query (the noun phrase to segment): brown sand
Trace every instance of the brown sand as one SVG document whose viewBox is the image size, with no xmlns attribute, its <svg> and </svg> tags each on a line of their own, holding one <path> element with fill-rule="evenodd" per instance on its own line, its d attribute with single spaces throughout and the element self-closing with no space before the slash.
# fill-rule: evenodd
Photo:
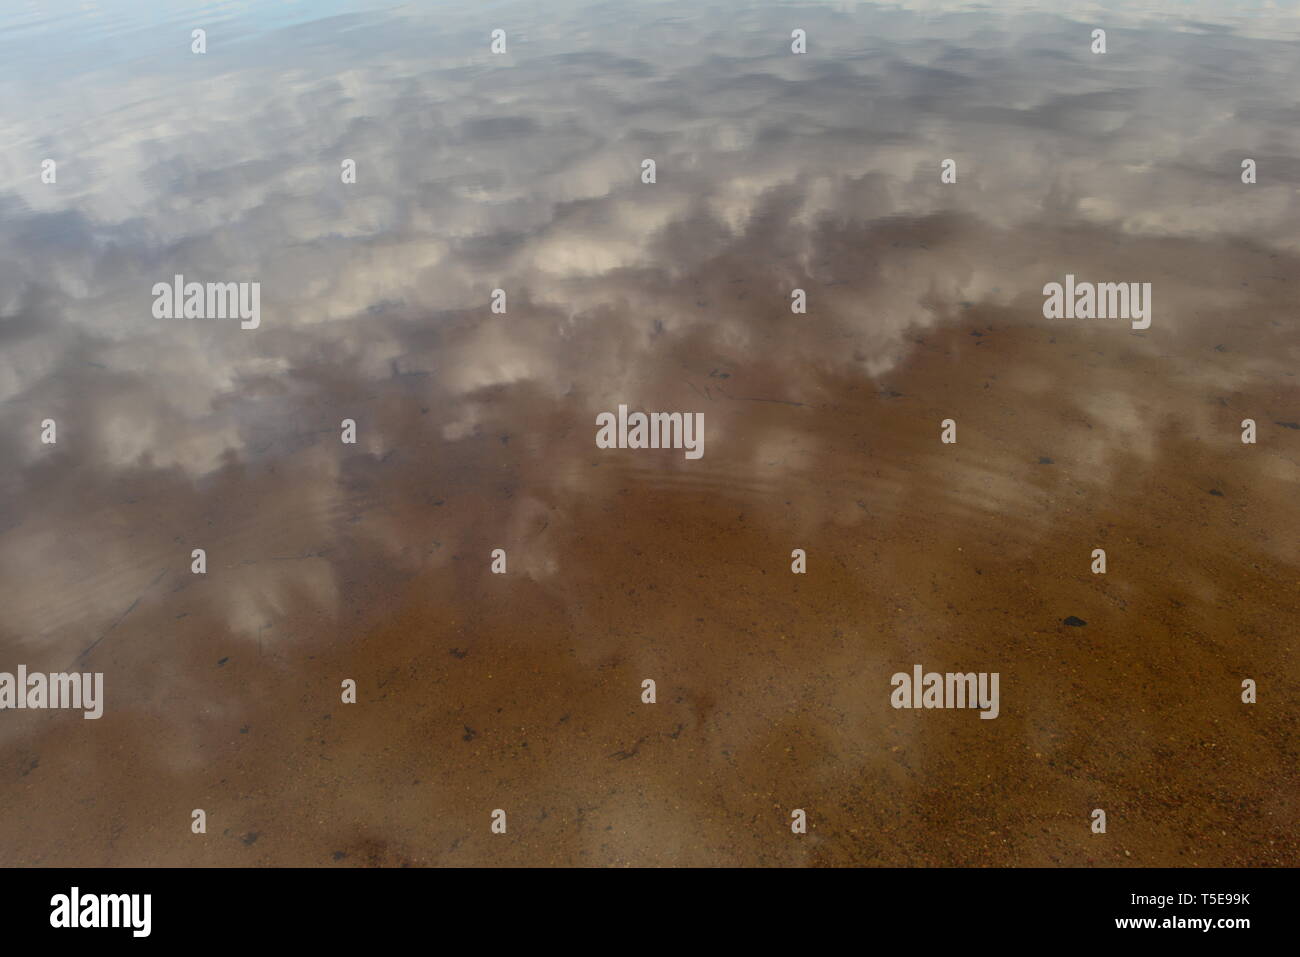
<svg viewBox="0 0 1300 957">
<path fill-rule="evenodd" d="M 104 671 L 109 705 L 97 723 L 72 712 L 8 712 L 0 761 L 0 863 L 28 865 L 1295 865 L 1300 862 L 1296 631 L 1300 579 L 1295 488 L 1300 391 L 1279 357 L 1293 341 L 1296 265 L 1269 252 L 1147 240 L 1116 251 L 1108 235 L 1040 235 L 1007 244 L 1008 269 L 1037 264 L 1044 283 L 1098 260 L 1140 259 L 1157 292 L 1153 329 L 1136 334 L 1123 322 L 1043 320 L 1034 286 L 1010 304 L 934 302 L 942 322 L 908 330 L 892 345 L 899 364 L 873 378 L 854 362 L 880 351 L 867 330 L 825 320 L 887 287 L 880 263 L 906 254 L 951 266 L 970 242 L 969 225 L 942 217 L 826 236 L 820 275 L 856 277 L 834 286 L 812 277 L 813 315 L 788 316 L 788 294 L 753 255 L 711 262 L 657 290 L 665 309 L 742 316 L 745 341 L 728 325 L 666 326 L 636 312 L 589 316 L 577 331 L 515 303 L 509 320 L 480 313 L 406 324 L 410 353 L 379 381 L 328 363 L 247 386 L 265 411 L 247 453 L 199 484 L 175 469 L 139 467 L 106 480 L 63 446 L 6 498 L 4 534 L 30 561 L 30 575 L 5 587 L 14 620 L 44 620 L 45 643 L 6 633 L 5 657 L 35 669 Z M 596 450 L 594 415 L 618 405 L 706 413 L 707 452 Z M 999 671 L 1002 715 L 891 709 L 889 677 L 917 663 L 932 671 Z M 548 356 L 556 386 L 489 384 L 456 405 L 438 399 L 466 344 L 494 334 Z M 363 443 L 341 446 L 335 423 L 356 417 Z M 189 574 L 189 548 L 208 549 L 208 575 Z M 1259 445 L 1240 443 L 1240 419 L 1259 421 Z M 508 550 L 509 574 L 488 573 L 492 548 Z M 790 549 L 807 549 L 808 575 L 790 574 Z M 1089 573 L 1092 548 L 1107 549 L 1109 574 Z M 957 419 L 958 444 L 940 444 L 939 421 Z M 359 704 L 340 704 L 341 679 L 357 680 Z M 489 833 L 492 809 L 508 811 L 508 834 Z M 191 809 L 206 809 L 208 834 L 190 834 Z M 791 809 L 807 810 L 809 833 L 790 833 Z M 1107 810 L 1108 834 L 1089 832 L 1092 809 Z M 1244 677 L 1258 681 L 1259 703 L 1240 702 Z M 639 701 L 645 677 L 658 681 L 658 704 Z M 475 421 L 448 434 L 472 403 Z"/>
</svg>

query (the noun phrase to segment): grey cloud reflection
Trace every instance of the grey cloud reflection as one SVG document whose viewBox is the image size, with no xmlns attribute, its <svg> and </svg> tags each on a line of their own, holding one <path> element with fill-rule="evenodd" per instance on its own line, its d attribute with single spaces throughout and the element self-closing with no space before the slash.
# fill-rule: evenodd
<svg viewBox="0 0 1300 957">
<path fill-rule="evenodd" d="M 147 462 L 201 477 L 250 447 L 243 382 L 287 374 L 343 352 L 361 377 L 383 377 L 394 361 L 446 369 L 427 385 L 448 402 L 488 386 L 528 381 L 560 392 L 569 387 L 559 343 L 626 326 L 584 370 L 607 378 L 601 391 L 624 394 L 651 347 L 649 325 L 677 337 L 700 325 L 731 350 L 757 349 L 753 308 L 779 315 L 793 285 L 810 284 L 823 337 L 792 336 L 782 347 L 879 377 L 900 358 L 905 330 L 932 324 L 957 302 L 1009 303 L 1041 285 L 1042 271 L 1014 230 L 1037 224 L 1085 224 L 1139 237 L 1201 239 L 1237 234 L 1294 253 L 1295 187 L 1272 172 L 1244 196 L 1212 187 L 1244 156 L 1297 155 L 1294 123 L 1271 122 L 1258 104 L 1287 102 L 1289 43 L 1260 44 L 1160 31 L 1144 36 L 1145 55 L 1089 70 L 1077 24 L 1038 17 L 1032 44 L 1019 20 L 939 19 L 858 7 L 797 11 L 820 45 L 871 44 L 847 59 L 785 55 L 786 9 L 758 7 L 733 31 L 714 21 L 618 32 L 616 53 L 553 49 L 597 40 L 563 25 L 601 20 L 578 7 L 543 39 L 524 36 L 509 69 L 475 53 L 468 24 L 453 38 L 404 18 L 375 16 L 363 22 L 375 44 L 421 32 L 429 44 L 379 61 L 339 45 L 352 37 L 327 19 L 274 38 L 277 51 L 302 50 L 300 67 L 244 65 L 211 82 L 206 75 L 102 76 L 46 91 L 68 123 L 51 135 L 38 111 L 13 121 L 10 139 L 65 158 L 57 190 L 33 179 L 31 150 L 8 151 L 5 230 L 0 234 L 5 350 L 0 369 L 6 435 L 30 435 L 33 413 L 80 418 L 104 469 Z M 176 274 L 262 281 L 266 329 L 241 336 L 231 327 L 160 323 L 148 313 L 150 284 Z M 932 216 L 966 224 L 966 239 L 946 244 L 941 272 L 931 251 L 893 245 L 828 270 L 827 250 L 844 230 L 874 231 Z M 694 308 L 676 285 L 706 264 L 773 277 L 744 302 Z M 488 292 L 499 285 L 514 299 L 509 324 L 470 323 L 422 353 L 409 342 L 411 327 L 484 310 Z M 1198 94 L 1227 62 L 1234 83 L 1214 100 Z M 937 184 L 937 161 L 957 158 L 962 189 Z M 345 155 L 359 161 L 359 185 L 340 186 L 336 164 Z M 661 182 L 645 188 L 636 177 L 642 156 L 657 158 Z M 29 465 L 42 449 L 10 438 L 9 461 Z M 408 321 L 376 327 L 374 311 L 399 304 Z M 840 293 L 821 284 L 869 276 Z M 1214 57 L 1188 55 L 1213 41 Z M 753 40 L 771 34 L 767 56 Z M 443 436 L 465 431 L 463 416 Z"/>
<path fill-rule="evenodd" d="M 372 14 L 343 29 L 328 19 L 254 41 L 217 80 L 170 60 L 151 75 L 99 73 L 44 92 L 62 123 L 51 133 L 42 110 L 12 118 L 3 179 L 16 185 L 3 199 L 0 390 L 9 463 L 25 469 L 47 453 L 31 437 L 33 417 L 56 416 L 95 470 L 177 469 L 195 481 L 260 446 L 267 389 L 293 401 L 311 402 L 313 368 L 328 360 L 366 381 L 384 380 L 395 366 L 428 369 L 429 402 L 446 411 L 444 442 L 474 429 L 477 391 L 528 382 L 554 399 L 573 387 L 573 352 L 583 355 L 581 378 L 593 395 L 634 395 L 667 338 L 701 337 L 737 360 L 772 347 L 764 328 L 780 319 L 791 287 L 810 285 L 819 334 L 782 337 L 781 350 L 871 378 L 886 374 L 907 351 L 906 333 L 945 319 L 962 303 L 990 303 L 1033 318 L 1032 299 L 1043 280 L 1043 235 L 1026 244 L 1024 230 L 1083 225 L 1142 240 L 1208 241 L 1238 233 L 1292 256 L 1297 191 L 1267 158 L 1297 155 L 1296 126 L 1260 104 L 1288 102 L 1290 42 L 1159 30 L 1140 35 L 1145 54 L 1091 65 L 1077 23 L 1045 16 L 988 20 L 925 6 L 926 15 L 860 6 L 798 9 L 821 50 L 857 49 L 851 56 L 794 58 L 784 52 L 789 9 L 751 8 L 736 26 L 656 12 L 649 29 L 595 35 L 604 14 L 579 6 L 539 35 L 522 31 L 509 67 L 498 67 L 470 41 L 482 14 L 466 12 L 451 35 L 420 19 Z M 228 325 L 159 322 L 148 312 L 150 284 L 177 275 L 263 282 L 265 328 L 249 336 Z M 1247 194 L 1216 188 L 1243 155 L 1257 156 L 1269 172 Z M 1219 284 L 1161 291 L 1164 310 L 1226 294 Z M 64 157 L 57 190 L 29 175 L 36 153 Z M 499 286 L 512 296 L 509 320 L 486 321 L 487 294 Z M 956 157 L 962 188 L 938 185 L 937 161 Z M 359 185 L 340 186 L 336 166 L 345 155 L 359 161 Z M 635 175 L 643 155 L 658 160 L 660 183 L 645 188 Z M 744 298 L 723 297 L 722 277 L 747 284 Z M 254 53 L 275 47 L 275 65 L 256 62 Z M 1063 268 L 1091 266 L 1060 250 Z"/>
</svg>

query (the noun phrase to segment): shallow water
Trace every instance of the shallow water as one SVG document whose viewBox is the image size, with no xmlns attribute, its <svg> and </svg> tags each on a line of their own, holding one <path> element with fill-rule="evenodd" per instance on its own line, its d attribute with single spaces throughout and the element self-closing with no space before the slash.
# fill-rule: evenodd
<svg viewBox="0 0 1300 957">
<path fill-rule="evenodd" d="M 492 864 L 1297 865 L 1297 633 L 1300 569 L 1297 286 L 1300 8 L 1295 4 L 1133 4 L 1064 15 L 1051 4 L 500 3 L 390 4 L 29 4 L 0 12 L 0 636 L 0 670 L 103 672 L 107 699 L 101 720 L 57 710 L 0 713 L 0 864 Z M 890 677 L 919 663 L 933 672 L 999 672 L 1001 712 L 892 709 Z M 597 449 L 595 416 L 618 409 L 704 412 L 706 451 Z M 1152 321 L 1043 318 L 1043 286 L 1066 278 L 1152 284 Z M 260 282 L 260 321 L 155 319 L 153 286 L 180 274 L 196 282 Z M 807 810 L 808 834 L 790 833 L 793 808 Z M 808 53 L 790 53 L 792 29 L 807 30 Z M 191 549 L 206 549 L 207 574 L 191 574 Z M 207 811 L 208 834 L 190 833 L 193 808 Z M 807 551 L 807 575 L 790 574 L 794 548 Z M 1107 550 L 1107 574 L 1090 572 L 1092 549 Z M 1092 809 L 1107 810 L 1107 834 L 1090 832 Z M 793 288 L 807 291 L 807 315 L 790 312 Z M 508 811 L 507 834 L 489 832 L 495 808 Z M 207 29 L 207 53 L 191 53 L 192 29 Z M 1242 419 L 1258 422 L 1258 442 L 1241 443 Z"/>
</svg>

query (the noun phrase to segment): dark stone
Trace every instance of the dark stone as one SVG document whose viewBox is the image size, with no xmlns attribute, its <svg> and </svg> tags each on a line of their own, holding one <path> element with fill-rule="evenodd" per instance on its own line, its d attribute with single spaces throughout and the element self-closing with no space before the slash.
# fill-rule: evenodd
<svg viewBox="0 0 1300 957">
<path fill-rule="evenodd" d="M 1087 622 L 1075 616 L 1070 616 L 1065 619 L 1063 624 L 1074 627 L 1080 627 L 1085 626 Z"/>
</svg>

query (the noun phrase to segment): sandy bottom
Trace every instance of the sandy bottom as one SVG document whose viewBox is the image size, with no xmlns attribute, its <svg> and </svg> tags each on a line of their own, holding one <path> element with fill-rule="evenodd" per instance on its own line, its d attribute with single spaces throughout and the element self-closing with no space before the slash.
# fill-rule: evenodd
<svg viewBox="0 0 1300 957">
<path fill-rule="evenodd" d="M 475 394 L 475 423 L 451 433 L 462 411 L 437 403 L 437 361 L 407 363 L 379 381 L 335 369 L 314 370 L 312 402 L 286 398 L 266 383 L 262 442 L 201 483 L 147 466 L 106 478 L 87 464 L 53 456 L 5 505 L 4 535 L 31 546 L 32 577 L 5 586 L 10 608 L 46 623 L 45 637 L 5 633 L 5 664 L 105 672 L 109 706 L 97 723 L 70 712 L 7 712 L 0 752 L 0 862 L 9 865 L 1124 865 L 1247 866 L 1300 864 L 1296 630 L 1300 576 L 1296 511 L 1300 389 L 1273 360 L 1293 342 L 1295 267 L 1265 253 L 1144 248 L 1154 282 L 1211 271 L 1249 286 L 1235 306 L 1170 304 L 1145 334 L 1118 322 L 1042 320 L 1036 290 L 1011 306 L 948 303 L 942 320 L 904 336 L 894 368 L 876 378 L 851 369 L 855 336 L 784 312 L 761 275 L 715 262 L 676 291 L 688 308 L 750 310 L 750 340 L 641 327 L 619 391 L 583 384 L 622 339 L 576 334 L 551 343 L 561 388 L 495 384 Z M 707 452 L 597 450 L 593 416 L 618 405 L 706 413 Z M 1001 716 L 989 722 L 970 710 L 893 710 L 889 676 L 919 663 L 927 670 L 1001 673 Z M 413 336 L 412 353 L 434 357 L 494 319 L 475 314 Z M 340 445 L 335 424 L 349 414 L 384 447 Z M 193 546 L 208 549 L 208 575 L 188 571 Z M 1240 420 L 1258 420 L 1259 444 L 1240 443 Z M 940 419 L 958 421 L 958 444 L 940 444 Z M 490 551 L 507 549 L 508 574 L 490 575 Z M 807 550 L 808 574 L 790 573 L 791 549 Z M 1091 574 L 1091 551 L 1106 548 L 1108 574 Z M 342 679 L 356 679 L 358 704 L 340 703 Z M 1258 682 L 1259 703 L 1242 704 L 1242 679 Z M 206 810 L 208 833 L 191 834 L 192 809 Z M 1107 834 L 1090 832 L 1092 809 L 1107 811 Z M 807 811 L 808 833 L 791 834 L 794 808 Z M 490 833 L 490 814 L 505 809 L 508 833 Z M 658 703 L 641 703 L 644 678 L 657 681 Z M 785 348 L 824 335 L 818 350 Z"/>
</svg>

